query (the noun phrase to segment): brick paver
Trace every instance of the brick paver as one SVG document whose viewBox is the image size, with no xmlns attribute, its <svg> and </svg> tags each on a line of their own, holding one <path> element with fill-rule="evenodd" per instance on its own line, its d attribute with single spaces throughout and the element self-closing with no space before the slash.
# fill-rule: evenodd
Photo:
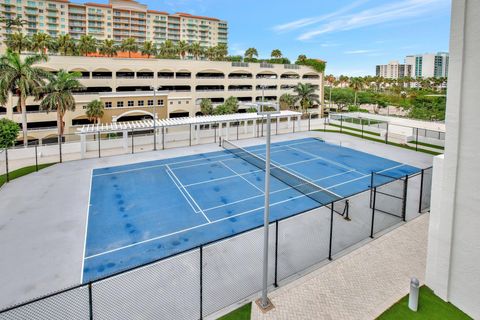
<svg viewBox="0 0 480 320">
<path fill-rule="evenodd" d="M 429 214 L 424 214 L 418 218 L 382 236 L 377 239 L 313 272 L 270 293 L 269 296 L 275 306 L 273 310 L 264 315 L 254 303 L 252 309 L 252 319 L 353 319 L 357 320 L 366 319 L 374 319 L 394 303 L 408 293 L 410 277 L 415 276 L 423 283 L 425 270 L 428 226 Z"/>
</svg>

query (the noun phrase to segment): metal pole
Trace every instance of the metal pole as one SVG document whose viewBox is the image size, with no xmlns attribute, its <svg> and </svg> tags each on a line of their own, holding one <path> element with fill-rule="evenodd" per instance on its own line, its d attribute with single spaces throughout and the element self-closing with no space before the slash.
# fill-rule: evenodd
<svg viewBox="0 0 480 320">
<path fill-rule="evenodd" d="M 59 144 L 59 158 L 61 164 L 63 162 L 62 153 L 62 135 L 59 135 L 59 140 L 58 138 Z"/>
<path fill-rule="evenodd" d="M 405 223 L 406 221 L 406 209 L 408 193 L 408 175 L 405 176 L 404 185 L 403 195 L 402 212 L 402 219 Z"/>
<path fill-rule="evenodd" d="M 200 246 L 199 253 L 200 251 L 200 317 L 198 318 L 203 319 L 203 246 Z"/>
<path fill-rule="evenodd" d="M 274 279 L 274 286 L 277 287 L 278 287 L 277 277 L 278 269 L 278 231 L 279 227 L 278 224 L 278 220 L 276 220 L 275 225 L 275 263 L 275 267 L 274 272 L 275 270 Z"/>
<path fill-rule="evenodd" d="M 370 238 L 372 238 L 373 240 L 374 228 L 374 219 L 375 213 L 376 195 L 376 187 L 374 187 L 373 192 L 373 199 L 372 214 L 371 225 L 371 229 Z"/>
<path fill-rule="evenodd" d="M 415 150 L 418 151 L 418 128 L 414 128 L 416 129 L 416 145 Z"/>
<path fill-rule="evenodd" d="M 8 159 L 8 149 L 9 148 L 5 147 L 5 152 L 6 168 L 6 182 L 8 183 L 10 181 L 9 176 Z"/>
<path fill-rule="evenodd" d="M 100 142 L 101 136 L 99 131 L 98 134 L 98 157 L 101 158 L 101 140 Z"/>
<path fill-rule="evenodd" d="M 343 116 L 340 116 L 340 123 L 341 121 L 340 128 L 340 132 L 342 132 L 343 126 Z"/>
<path fill-rule="evenodd" d="M 238 122 L 237 125 L 237 140 L 239 140 L 239 130 L 240 122 Z"/>
<path fill-rule="evenodd" d="M 308 124 L 308 131 L 312 130 L 311 129 L 311 113 L 307 114 L 309 115 Z"/>
<path fill-rule="evenodd" d="M 388 144 L 388 140 L 389 128 L 389 124 L 387 121 L 386 126 L 386 132 L 385 139 L 385 143 Z"/>
<path fill-rule="evenodd" d="M 156 94 L 156 89 L 154 86 L 153 88 L 154 103 L 153 108 L 153 124 L 154 142 L 154 151 L 158 150 L 157 149 L 156 136 L 156 107 L 157 103 Z"/>
<path fill-rule="evenodd" d="M 162 127 L 162 150 L 166 149 L 165 148 L 165 127 Z"/>
<path fill-rule="evenodd" d="M 362 136 L 362 140 L 364 137 L 364 126 L 362 118 L 361 120 L 360 118 L 361 124 L 362 132 L 361 130 Z"/>
<path fill-rule="evenodd" d="M 132 129 L 132 154 L 134 154 L 134 132 Z"/>
<path fill-rule="evenodd" d="M 264 229 L 263 268 L 263 283 L 262 296 L 261 305 L 265 308 L 269 305 L 268 296 L 267 298 L 268 290 L 268 259 L 269 225 L 269 220 L 270 180 L 270 127 L 271 119 L 270 114 L 267 114 L 267 131 L 268 131 L 266 139 L 266 156 L 265 179 L 265 185 L 264 218 Z"/>
<path fill-rule="evenodd" d="M 38 164 L 38 149 L 37 151 L 38 144 L 37 146 L 38 142 L 38 140 L 36 145 L 35 143 L 35 166 L 37 173 L 39 169 Z"/>
<path fill-rule="evenodd" d="M 190 123 L 189 132 L 189 146 L 192 146 L 192 126 Z"/>
<path fill-rule="evenodd" d="M 92 320 L 93 320 L 93 304 L 92 287 L 92 283 L 89 283 L 88 285 L 89 303 L 89 319 Z"/>
<path fill-rule="evenodd" d="M 216 138 L 216 131 L 217 127 L 215 122 L 213 125 L 214 129 L 214 140 L 215 144 L 217 139 Z"/>
<path fill-rule="evenodd" d="M 420 189 L 419 206 L 419 213 L 422 213 L 422 204 L 423 190 L 424 174 L 425 169 L 422 169 L 421 172 L 421 178 Z"/>
<path fill-rule="evenodd" d="M 333 220 L 334 206 L 334 202 L 332 202 L 331 206 L 330 227 L 329 244 L 329 256 L 328 258 L 331 262 L 332 258 L 332 247 L 333 229 Z"/>
</svg>

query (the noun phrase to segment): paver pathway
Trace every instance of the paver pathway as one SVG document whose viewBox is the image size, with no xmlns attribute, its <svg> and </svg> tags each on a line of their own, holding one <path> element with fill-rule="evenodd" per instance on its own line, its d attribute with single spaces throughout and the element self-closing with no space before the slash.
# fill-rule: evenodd
<svg viewBox="0 0 480 320">
<path fill-rule="evenodd" d="M 415 276 L 423 283 L 425 273 L 428 225 L 429 215 L 425 214 L 417 218 L 321 268 L 270 293 L 269 297 L 275 306 L 274 310 L 264 314 L 259 310 L 255 303 L 252 304 L 252 319 L 352 319 L 358 320 L 365 319 L 374 319 L 394 303 L 408 293 L 410 277 Z"/>
</svg>

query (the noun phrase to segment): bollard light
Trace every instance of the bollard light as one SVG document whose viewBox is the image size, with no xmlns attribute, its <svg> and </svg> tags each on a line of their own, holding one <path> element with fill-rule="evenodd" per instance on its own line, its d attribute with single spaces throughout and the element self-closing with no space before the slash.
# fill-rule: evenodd
<svg viewBox="0 0 480 320">
<path fill-rule="evenodd" d="M 416 312 L 418 308 L 419 292 L 419 281 L 416 277 L 412 277 L 410 283 L 410 288 L 409 301 L 408 305 L 411 310 Z"/>
</svg>

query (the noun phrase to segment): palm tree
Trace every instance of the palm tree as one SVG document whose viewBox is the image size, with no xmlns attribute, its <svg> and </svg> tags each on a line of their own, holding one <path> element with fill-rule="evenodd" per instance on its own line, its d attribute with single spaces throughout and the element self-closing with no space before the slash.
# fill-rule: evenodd
<svg viewBox="0 0 480 320">
<path fill-rule="evenodd" d="M 156 55 L 157 49 L 155 44 L 151 41 L 147 41 L 145 42 L 144 42 L 140 50 L 142 55 L 147 55 L 147 58 L 150 58 L 153 54 L 153 56 Z"/>
<path fill-rule="evenodd" d="M 176 47 L 177 49 L 177 53 L 180 55 L 181 59 L 185 59 L 185 57 L 189 49 L 189 44 L 185 41 L 183 40 L 178 42 Z"/>
<path fill-rule="evenodd" d="M 303 63 L 306 59 L 307 61 L 307 59 L 306 55 L 302 54 L 298 56 L 297 61 L 299 63 Z"/>
<path fill-rule="evenodd" d="M 136 52 L 138 51 L 138 47 L 134 38 L 127 38 L 123 40 L 120 46 L 121 50 L 124 51 L 128 52 L 129 58 L 131 58 L 131 52 Z"/>
<path fill-rule="evenodd" d="M 204 50 L 200 43 L 198 42 L 196 42 L 191 44 L 188 50 L 193 56 L 197 61 L 204 53 Z"/>
<path fill-rule="evenodd" d="M 20 53 L 25 49 L 27 49 L 30 45 L 30 38 L 22 33 L 21 32 L 17 32 L 8 36 L 7 40 L 5 42 L 8 47 L 12 50 L 17 52 Z"/>
<path fill-rule="evenodd" d="M 364 85 L 363 80 L 362 78 L 358 77 L 354 77 L 350 79 L 350 82 L 349 87 L 353 89 L 355 93 L 354 100 L 354 105 L 357 105 L 357 99 L 358 91 L 362 90 Z"/>
<path fill-rule="evenodd" d="M 82 35 L 78 43 L 78 49 L 79 53 L 85 56 L 87 56 L 91 53 L 95 53 L 97 50 L 97 42 L 95 38 L 93 36 L 89 35 Z"/>
<path fill-rule="evenodd" d="M 106 39 L 100 43 L 99 48 L 99 53 L 108 57 L 113 57 L 117 55 L 118 49 L 117 45 L 116 45 L 114 40 L 108 39 Z"/>
<path fill-rule="evenodd" d="M 170 40 L 166 40 L 166 41 L 160 44 L 160 50 L 159 48 L 160 54 L 160 56 L 170 58 L 174 57 L 176 54 L 176 49 L 177 49 L 173 42 Z"/>
<path fill-rule="evenodd" d="M 87 104 L 86 109 L 86 114 L 89 120 L 92 121 L 92 120 L 96 123 L 100 123 L 100 118 L 103 117 L 104 113 L 104 103 L 99 100 L 94 100 Z"/>
<path fill-rule="evenodd" d="M 256 48 L 248 48 L 245 52 L 244 57 L 246 58 L 244 59 L 252 60 L 254 56 L 255 57 L 258 57 L 258 52 Z"/>
<path fill-rule="evenodd" d="M 215 48 L 216 56 L 216 60 L 220 61 L 224 61 L 226 57 L 228 54 L 228 48 L 226 44 L 222 43 L 219 43 Z"/>
<path fill-rule="evenodd" d="M 212 61 L 216 59 L 217 54 L 216 49 L 216 47 L 208 47 L 205 53 L 206 56 L 208 60 Z"/>
<path fill-rule="evenodd" d="M 51 48 L 52 44 L 52 40 L 50 36 L 48 34 L 41 32 L 32 35 L 31 43 L 30 48 L 32 51 L 37 52 L 44 54 L 48 53 L 47 52 L 47 49 Z"/>
<path fill-rule="evenodd" d="M 274 49 L 271 53 L 271 57 L 274 58 L 282 58 L 282 56 L 283 56 L 281 51 L 278 49 Z"/>
<path fill-rule="evenodd" d="M 61 141 L 61 137 L 63 134 L 65 125 L 63 119 L 66 112 L 75 110 L 75 100 L 72 93 L 74 91 L 85 89 L 78 79 L 81 77 L 81 73 L 77 72 L 68 72 L 64 70 L 60 70 L 41 91 L 41 96 L 44 97 L 40 105 L 40 109 L 48 112 L 52 111 L 56 111 L 57 115 L 57 123 L 59 144 Z"/>
<path fill-rule="evenodd" d="M 28 145 L 26 103 L 27 96 L 34 96 L 38 97 L 38 93 L 41 87 L 45 86 L 45 80 L 51 77 L 49 73 L 37 67 L 33 67 L 33 65 L 47 60 L 46 55 L 34 55 L 26 57 L 23 61 L 18 53 L 8 50 L 5 55 L 0 57 L 0 105 L 5 104 L 10 93 L 18 97 L 17 109 L 22 112 L 22 121 L 23 141 L 25 146 Z"/>
<path fill-rule="evenodd" d="M 297 98 L 294 96 L 288 93 L 284 93 L 286 94 L 281 95 L 279 100 L 281 109 L 283 110 L 287 110 L 295 107 L 295 103 L 297 102 Z"/>
<path fill-rule="evenodd" d="M 314 102 L 320 103 L 319 102 L 318 95 L 315 94 L 315 89 L 311 84 L 307 83 L 301 84 L 303 83 L 298 83 L 296 87 L 292 90 L 296 93 L 296 98 L 300 103 L 300 105 L 303 111 L 306 112 L 308 108 L 312 106 Z"/>
<path fill-rule="evenodd" d="M 332 102 L 332 88 L 336 81 L 336 77 L 331 74 L 325 77 L 325 79 L 329 85 L 329 104 L 331 108 Z"/>
<path fill-rule="evenodd" d="M 75 43 L 74 41 L 69 34 L 65 34 L 63 35 L 59 35 L 56 40 L 56 47 L 59 52 L 64 55 L 73 55 L 75 51 Z"/>
</svg>

